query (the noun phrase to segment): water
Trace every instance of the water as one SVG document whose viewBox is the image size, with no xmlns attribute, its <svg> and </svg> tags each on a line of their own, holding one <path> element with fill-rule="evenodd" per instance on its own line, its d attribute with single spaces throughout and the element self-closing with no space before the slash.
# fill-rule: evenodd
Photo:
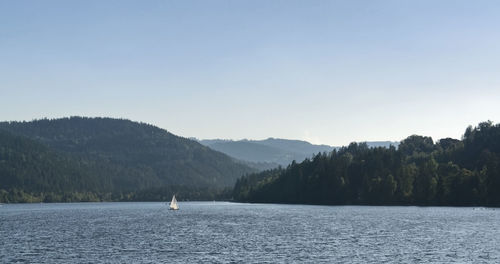
<svg viewBox="0 0 500 264">
<path fill-rule="evenodd" d="M 169 211 L 164 203 L 97 203 L 4 205 L 0 207 L 0 262 L 5 263 L 255 263 L 414 263 L 500 263 L 500 210 L 479 208 L 324 206 L 244 204 L 217 202 L 180 202 L 180 211 Z"/>
</svg>

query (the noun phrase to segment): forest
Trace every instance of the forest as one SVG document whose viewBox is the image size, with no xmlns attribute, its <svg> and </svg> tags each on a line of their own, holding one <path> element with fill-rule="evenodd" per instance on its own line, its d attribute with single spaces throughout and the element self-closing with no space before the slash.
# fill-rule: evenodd
<svg viewBox="0 0 500 264">
<path fill-rule="evenodd" d="M 435 142 L 429 137 L 413 135 L 401 141 L 398 147 L 370 147 L 365 143 L 352 143 L 348 146 L 315 155 L 300 162 L 293 161 L 290 165 L 257 173 L 252 169 L 221 153 L 212 150 L 193 141 L 170 134 L 166 131 L 150 125 L 117 119 L 72 117 L 54 120 L 38 120 L 30 122 L 0 122 L 0 203 L 23 202 L 127 201 L 167 201 L 175 192 L 180 200 L 231 200 L 243 202 L 287 203 L 342 205 L 440 205 L 463 206 L 500 206 L 500 124 L 494 124 L 490 121 L 466 129 L 461 140 L 446 138 Z"/>
<path fill-rule="evenodd" d="M 0 203 L 21 202 L 58 202 L 93 201 L 169 200 L 175 192 L 180 199 L 199 200 L 212 200 L 227 192 L 226 189 L 233 186 L 237 178 L 254 170 L 224 154 L 213 150 L 189 139 L 179 137 L 152 125 L 120 119 L 102 118 L 73 117 L 58 119 L 44 119 L 27 122 L 0 122 Z"/>
<path fill-rule="evenodd" d="M 446 138 L 435 142 L 429 137 L 413 135 L 403 140 L 398 147 L 382 148 L 384 147 L 369 148 L 365 143 L 352 143 L 348 146 L 328 153 L 320 153 L 299 163 L 293 162 L 285 168 L 280 168 L 259 173 L 249 174 L 237 180 L 233 192 L 233 198 L 240 202 L 269 203 L 290 203 L 332 205 L 399 205 L 450 206 L 500 206 L 500 126 L 489 121 L 480 123 L 477 127 L 468 126 L 461 140 Z"/>
</svg>

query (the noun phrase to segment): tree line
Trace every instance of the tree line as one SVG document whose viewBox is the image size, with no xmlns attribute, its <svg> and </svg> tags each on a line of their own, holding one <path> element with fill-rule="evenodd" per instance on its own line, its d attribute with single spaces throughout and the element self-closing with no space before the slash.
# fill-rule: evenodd
<svg viewBox="0 0 500 264">
<path fill-rule="evenodd" d="M 244 176 L 236 182 L 233 192 L 233 198 L 239 202 L 290 203 L 345 205 L 407 205 L 500 206 L 500 125 L 487 121 L 474 127 L 468 126 L 461 140 L 446 138 L 435 142 L 429 137 L 413 135 L 403 140 L 397 148 L 393 146 L 386 148 L 380 147 L 370 148 L 364 143 L 352 143 L 348 146 L 328 153 L 320 153 L 300 163 L 294 162 L 287 167 Z"/>
</svg>

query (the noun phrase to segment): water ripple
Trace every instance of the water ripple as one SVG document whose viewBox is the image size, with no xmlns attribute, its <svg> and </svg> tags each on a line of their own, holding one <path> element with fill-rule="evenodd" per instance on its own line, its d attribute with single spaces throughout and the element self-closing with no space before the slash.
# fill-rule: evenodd
<svg viewBox="0 0 500 264">
<path fill-rule="evenodd" d="M 431 263 L 500 263 L 500 210 L 488 209 L 432 207 L 385 207 L 274 205 L 222 203 L 181 203 L 182 208 L 178 211 L 169 211 L 164 203 L 105 203 L 5 205 L 0 208 L 0 260 L 4 263 L 218 263 Z"/>
</svg>

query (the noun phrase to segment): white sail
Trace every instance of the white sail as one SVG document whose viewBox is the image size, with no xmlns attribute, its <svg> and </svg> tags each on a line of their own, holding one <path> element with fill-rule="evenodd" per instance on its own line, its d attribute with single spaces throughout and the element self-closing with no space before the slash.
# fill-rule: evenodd
<svg viewBox="0 0 500 264">
<path fill-rule="evenodd" d="M 177 203 L 177 199 L 176 201 L 175 195 L 174 195 L 170 204 L 170 209 L 173 210 L 178 210 L 179 208 L 178 204 Z"/>
</svg>

